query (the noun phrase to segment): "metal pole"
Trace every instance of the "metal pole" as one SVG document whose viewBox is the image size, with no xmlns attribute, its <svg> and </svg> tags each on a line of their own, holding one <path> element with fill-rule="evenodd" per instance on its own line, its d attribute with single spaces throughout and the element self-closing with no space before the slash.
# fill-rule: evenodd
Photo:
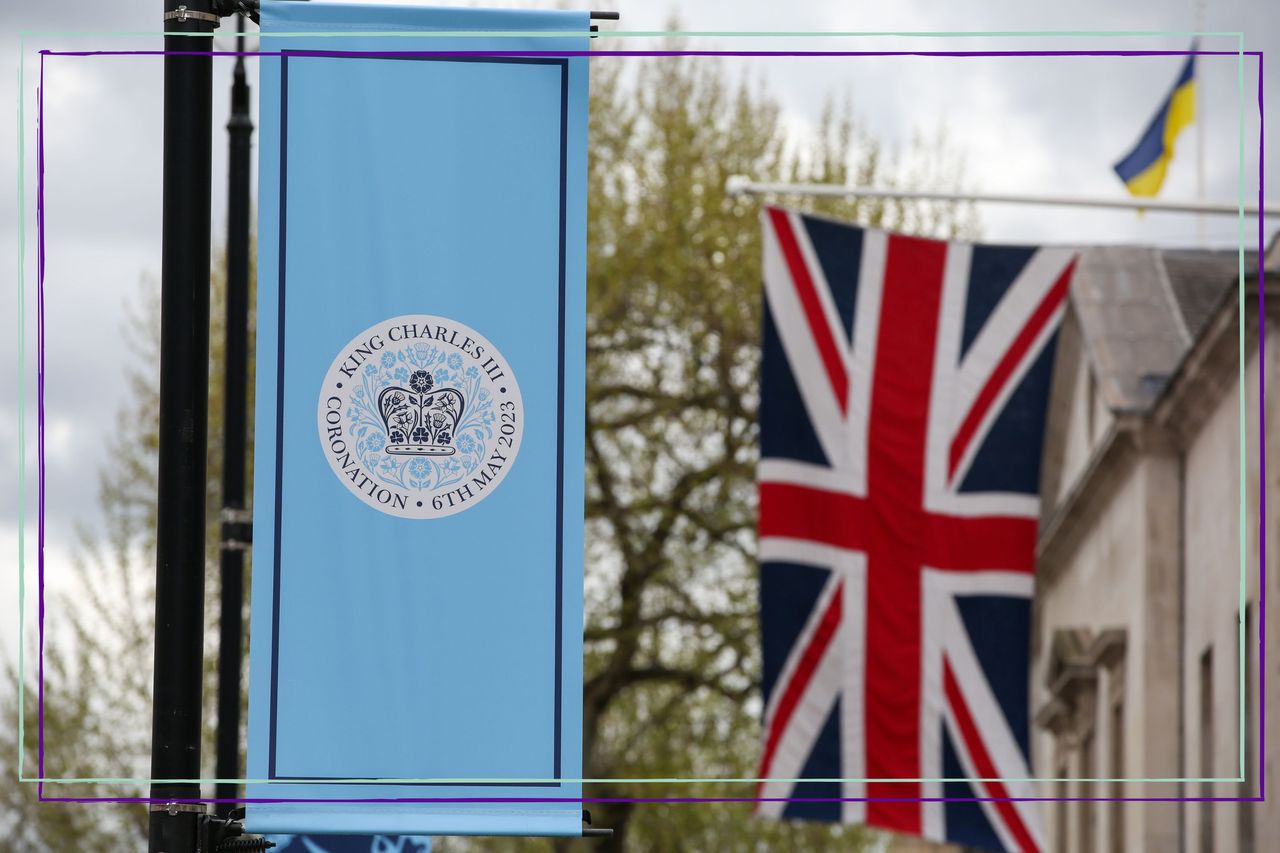
<svg viewBox="0 0 1280 853">
<path fill-rule="evenodd" d="M 1204 94 L 1206 83 L 1203 64 L 1198 57 L 1193 57 L 1198 66 L 1195 70 L 1194 121 L 1196 133 L 1196 198 L 1203 202 L 1206 195 L 1206 137 L 1207 119 Z M 1195 9 L 1195 28 L 1197 35 L 1193 41 L 1193 49 L 1199 49 L 1199 34 L 1205 30 L 1204 0 L 1196 0 Z M 1197 235 L 1198 245 L 1203 249 L 1207 243 L 1207 224 L 1204 215 L 1198 215 L 1197 220 Z"/>
<path fill-rule="evenodd" d="M 984 202 L 1031 205 L 1063 206 L 1209 214 L 1257 216 L 1259 209 L 1257 203 L 1175 201 L 1074 196 L 916 191 L 830 184 L 796 184 L 755 182 L 744 176 L 734 175 L 726 180 L 726 191 L 731 195 L 747 194 L 758 195 L 797 195 L 841 197 L 888 198 L 956 202 Z M 1263 204 L 1263 214 L 1268 217 L 1280 216 L 1280 202 L 1268 201 Z"/>
<path fill-rule="evenodd" d="M 155 647 L 151 775 L 154 780 L 199 778 L 200 772 L 208 371 L 212 61 L 210 55 L 166 55 L 164 61 L 163 200 L 162 223 L 161 312 Z M 202 806 L 178 802 L 200 797 L 199 785 L 188 782 L 152 781 L 149 838 L 150 853 L 195 853 Z M 166 51 L 208 51 L 209 39 L 183 33 L 211 33 L 219 20 L 212 10 L 212 0 L 163 0 Z"/>
<path fill-rule="evenodd" d="M 247 374 L 251 149 L 253 125 L 250 115 L 250 93 L 242 54 L 235 59 L 231 92 L 231 112 L 227 127 L 229 140 L 227 261 L 226 266 L 226 326 L 224 380 L 224 444 L 223 448 L 221 574 L 218 675 L 218 711 L 216 775 L 220 780 L 240 777 L 240 728 L 243 621 L 243 558 L 250 541 L 249 520 L 245 507 Z M 224 782 L 216 784 L 215 797 L 220 800 L 236 798 L 239 785 Z M 244 16 L 237 16 L 237 53 L 244 53 Z M 234 803 L 221 803 L 216 810 L 225 817 L 234 807 Z"/>
</svg>

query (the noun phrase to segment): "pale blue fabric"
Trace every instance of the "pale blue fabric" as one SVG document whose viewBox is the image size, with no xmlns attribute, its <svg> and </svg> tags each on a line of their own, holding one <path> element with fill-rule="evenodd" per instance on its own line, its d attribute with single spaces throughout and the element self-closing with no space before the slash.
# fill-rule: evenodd
<svg viewBox="0 0 1280 853">
<path fill-rule="evenodd" d="M 407 798 L 581 797 L 579 783 L 437 785 L 295 781 L 321 778 L 581 778 L 583 471 L 587 60 L 537 64 L 296 55 L 262 58 L 254 521 L 248 776 L 284 780 L 250 786 L 248 797 L 320 800 L 385 799 L 384 803 L 249 804 L 247 826 L 258 833 L 580 834 L 581 803 L 412 803 Z M 468 325 L 495 342 L 518 376 L 526 413 L 521 451 L 503 483 L 479 505 L 448 518 L 410 521 L 375 511 L 352 496 L 329 468 L 317 437 L 316 409 L 321 382 L 334 356 L 357 332 L 400 314 L 438 314 Z M 364 6 L 263 1 L 263 51 L 372 51 L 586 50 L 588 13 Z M 272 37 L 271 33 L 388 31 L 575 31 L 566 37 Z M 286 248 L 283 382 L 278 381 L 282 101 L 287 104 L 284 170 Z M 565 157 L 564 352 L 559 349 L 561 144 Z M 563 515 L 557 532 L 556 477 L 563 476 Z M 557 471 L 557 428 L 563 423 L 563 472 Z M 562 539 L 561 590 L 557 594 L 557 533 Z M 556 652 L 557 595 L 561 615 L 559 673 Z M 281 450 L 279 516 L 277 520 L 277 444 Z"/>
</svg>

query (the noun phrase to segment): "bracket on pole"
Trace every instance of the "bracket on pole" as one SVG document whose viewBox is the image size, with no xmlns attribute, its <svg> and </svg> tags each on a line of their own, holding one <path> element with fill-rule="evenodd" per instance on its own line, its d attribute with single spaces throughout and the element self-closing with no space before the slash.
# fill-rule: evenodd
<svg viewBox="0 0 1280 853">
<path fill-rule="evenodd" d="M 214 0 L 213 6 L 216 13 L 222 17 L 227 17 L 237 14 L 244 16 L 256 24 L 260 23 L 259 15 L 260 5 L 259 0 Z"/>
<path fill-rule="evenodd" d="M 620 20 L 620 12 L 616 11 L 589 11 L 589 20 L 594 21 L 601 20 L 616 21 Z M 600 28 L 594 23 L 589 26 L 590 34 L 590 38 L 596 38 Z"/>
<path fill-rule="evenodd" d="M 163 812 L 170 815 L 174 815 L 185 812 L 190 813 L 204 814 L 207 810 L 205 803 L 179 802 L 167 802 L 165 803 L 154 803 L 150 804 L 149 811 L 154 812 Z"/>
<path fill-rule="evenodd" d="M 582 814 L 582 820 L 585 825 L 582 831 L 582 837 L 611 837 L 614 833 L 613 828 L 597 828 L 591 826 L 592 822 L 591 814 L 589 810 L 583 809 Z"/>
<path fill-rule="evenodd" d="M 243 508 L 233 507 L 223 507 L 221 514 L 221 548 L 232 550 L 248 550 L 252 543 L 252 511 Z"/>
<path fill-rule="evenodd" d="M 172 21 L 185 22 L 189 20 L 201 21 L 212 23 L 216 26 L 220 23 L 221 19 L 219 15 L 201 11 L 189 9 L 186 5 L 179 5 L 176 9 L 164 13 L 163 18 L 165 22 Z"/>
</svg>

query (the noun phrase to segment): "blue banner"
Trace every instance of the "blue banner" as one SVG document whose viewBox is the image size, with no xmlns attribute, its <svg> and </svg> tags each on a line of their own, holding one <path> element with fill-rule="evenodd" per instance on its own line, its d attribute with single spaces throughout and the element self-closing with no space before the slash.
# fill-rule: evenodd
<svg viewBox="0 0 1280 853">
<path fill-rule="evenodd" d="M 263 1 L 254 530 L 248 769 L 250 799 L 247 828 L 259 833 L 580 835 L 581 803 L 511 801 L 580 797 L 581 776 L 583 472 L 587 59 L 545 53 L 587 50 L 588 13 L 442 9 Z"/>
</svg>

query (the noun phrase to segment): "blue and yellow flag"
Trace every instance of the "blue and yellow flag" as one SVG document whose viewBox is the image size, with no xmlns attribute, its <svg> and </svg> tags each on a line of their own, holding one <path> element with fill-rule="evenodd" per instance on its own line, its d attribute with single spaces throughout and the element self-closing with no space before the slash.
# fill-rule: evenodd
<svg viewBox="0 0 1280 853">
<path fill-rule="evenodd" d="M 1115 171 L 1126 185 L 1132 195 L 1150 197 L 1157 195 L 1163 183 L 1169 162 L 1173 156 L 1175 140 L 1180 131 L 1195 119 L 1195 54 L 1189 55 L 1172 90 L 1133 149 L 1113 167 Z M 1197 46 L 1194 42 L 1191 50 L 1196 50 Z"/>
</svg>

